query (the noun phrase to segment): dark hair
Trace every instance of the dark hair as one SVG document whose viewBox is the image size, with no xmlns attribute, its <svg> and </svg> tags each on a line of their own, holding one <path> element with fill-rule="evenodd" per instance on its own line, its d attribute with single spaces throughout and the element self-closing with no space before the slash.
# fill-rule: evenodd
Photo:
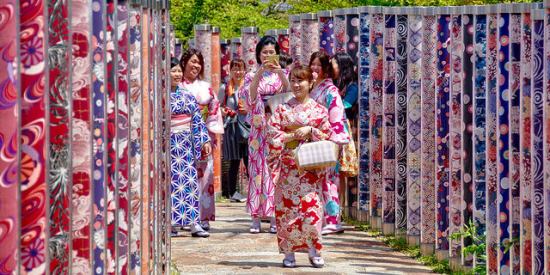
<svg viewBox="0 0 550 275">
<path fill-rule="evenodd" d="M 237 66 L 240 67 L 241 67 L 245 70 L 246 70 L 246 66 L 245 61 L 239 58 L 234 58 L 236 59 L 232 59 L 230 63 L 230 70 Z"/>
<path fill-rule="evenodd" d="M 334 72 L 330 59 L 329 55 L 324 51 L 317 51 L 312 54 L 310 59 L 309 66 L 311 67 L 313 61 L 318 58 L 321 64 L 321 67 L 325 78 L 333 78 L 334 74 Z"/>
<path fill-rule="evenodd" d="M 307 80 L 310 82 L 314 81 L 313 80 L 313 73 L 310 67 L 304 65 L 300 65 L 292 69 L 289 76 L 289 79 L 293 77 L 294 77 L 301 80 Z"/>
<path fill-rule="evenodd" d="M 333 79 L 335 80 L 335 84 L 341 91 L 349 84 L 357 81 L 357 75 L 354 68 L 354 62 L 349 54 L 340 52 L 341 53 L 336 53 L 333 57 L 336 61 L 338 65 L 339 69 L 339 75 L 338 79 Z"/>
<path fill-rule="evenodd" d="M 268 45 L 274 45 L 276 53 L 277 54 L 281 53 L 280 52 L 280 48 L 275 37 L 267 35 L 263 37 L 262 37 L 258 43 L 257 43 L 255 51 L 256 56 L 256 60 L 258 64 L 261 64 L 260 56 L 263 48 Z"/>
<path fill-rule="evenodd" d="M 199 75 L 199 79 L 202 79 L 204 76 L 204 59 L 200 51 L 196 49 L 192 48 L 189 48 L 188 50 L 183 53 L 180 62 L 180 67 L 181 65 L 183 71 L 185 72 L 185 68 L 190 59 L 195 55 L 198 57 L 201 68 Z"/>
<path fill-rule="evenodd" d="M 279 60 L 279 64 L 281 67 L 283 69 L 292 64 L 293 60 L 293 58 L 289 55 L 285 53 L 281 53 L 280 56 Z"/>
<path fill-rule="evenodd" d="M 176 66 L 180 65 L 180 61 L 177 58 L 173 57 L 171 59 L 171 63 L 170 68 L 172 68 Z"/>
</svg>

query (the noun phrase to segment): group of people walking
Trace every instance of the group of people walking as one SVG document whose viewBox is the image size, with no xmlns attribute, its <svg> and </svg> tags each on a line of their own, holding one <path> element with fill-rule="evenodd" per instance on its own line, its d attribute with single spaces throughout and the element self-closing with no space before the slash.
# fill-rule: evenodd
<svg viewBox="0 0 550 275">
<path fill-rule="evenodd" d="M 288 57 L 280 57 L 280 50 L 276 38 L 265 35 L 256 46 L 257 68 L 246 73 L 246 65 L 241 59 L 233 59 L 230 64 L 230 78 L 225 85 L 221 103 L 207 82 L 203 81 L 204 61 L 200 52 L 194 49 L 187 50 L 179 61 L 173 59 L 171 70 L 172 89 L 171 98 L 171 159 L 172 229 L 175 235 L 180 227 L 189 227 L 193 237 L 209 237 L 210 222 L 215 219 L 212 152 L 216 137 L 223 133 L 223 159 L 229 162 L 230 170 L 227 186 L 223 186 L 225 195 L 236 193 L 237 172 L 242 159 L 246 165 L 248 176 L 247 212 L 251 215 L 250 233 L 262 233 L 261 220 L 270 221 L 268 232 L 276 234 L 280 252 L 284 254 L 283 267 L 292 267 L 296 265 L 294 252 L 307 252 L 313 267 L 321 267 L 325 264 L 321 255 L 323 234 L 343 233 L 340 214 L 338 210 L 340 179 L 357 173 L 357 159 L 349 119 L 356 117 L 357 86 L 352 57 L 342 52 L 332 57 L 322 51 L 313 53 L 308 65 L 288 62 Z M 338 144 L 340 157 L 335 166 L 321 169 L 300 169 L 295 159 L 295 151 L 302 143 L 329 140 Z M 273 100 L 286 93 L 290 99 L 273 106 Z"/>
</svg>

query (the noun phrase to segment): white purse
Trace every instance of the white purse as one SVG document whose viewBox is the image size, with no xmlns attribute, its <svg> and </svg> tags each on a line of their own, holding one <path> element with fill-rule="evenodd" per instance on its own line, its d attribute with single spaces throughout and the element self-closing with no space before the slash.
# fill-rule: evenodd
<svg viewBox="0 0 550 275">
<path fill-rule="evenodd" d="M 338 160 L 338 145 L 331 141 L 326 140 L 324 141 L 320 141 L 305 143 L 299 146 L 295 151 L 295 160 L 299 169 L 304 170 L 308 170 L 323 169 L 333 167 L 337 164 Z"/>
</svg>

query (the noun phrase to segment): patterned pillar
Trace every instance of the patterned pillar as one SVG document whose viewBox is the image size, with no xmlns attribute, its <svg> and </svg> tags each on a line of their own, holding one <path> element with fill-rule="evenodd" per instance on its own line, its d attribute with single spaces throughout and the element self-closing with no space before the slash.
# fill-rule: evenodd
<svg viewBox="0 0 550 275">
<path fill-rule="evenodd" d="M 533 128 L 532 133 L 532 179 L 533 183 L 532 190 L 533 242 L 532 252 L 533 258 L 533 274 L 541 274 L 545 271 L 544 262 L 544 176 L 543 158 L 544 160 L 543 121 L 544 99 L 544 22 L 545 14 L 543 10 L 532 10 L 532 17 L 532 97 L 531 108 L 532 124 Z"/>
<path fill-rule="evenodd" d="M 407 73 L 407 118 L 407 123 L 408 141 L 405 147 L 407 151 L 407 171 L 406 176 L 408 179 L 406 188 L 407 200 L 407 235 L 412 236 L 420 236 L 421 228 L 421 213 L 422 183 L 421 179 L 422 171 L 422 121 L 422 85 L 423 19 L 420 13 L 420 9 L 417 8 L 410 11 L 408 17 L 408 35 L 407 56 L 408 60 Z"/>
<path fill-rule="evenodd" d="M 449 106 L 450 94 L 450 73 L 451 69 L 450 58 L 451 51 L 450 28 L 451 18 L 449 8 L 441 8 L 437 17 L 437 56 L 437 69 L 436 88 L 437 92 L 436 105 L 436 132 L 437 136 L 436 171 L 437 209 L 437 221 L 436 225 L 437 229 L 436 249 L 444 255 L 448 253 L 449 247 L 448 229 L 449 225 L 449 203 L 448 199 L 449 189 L 449 171 L 450 167 L 449 158 L 449 120 L 450 110 Z"/>
<path fill-rule="evenodd" d="M 201 24 L 199 25 L 195 25 L 194 29 L 195 31 L 195 48 L 199 50 L 203 56 L 204 60 L 204 80 L 207 82 L 212 83 L 212 39 L 212 27 L 207 24 Z"/>
<path fill-rule="evenodd" d="M 334 53 L 334 26 L 333 11 L 322 11 L 318 13 L 319 23 L 320 47 L 322 49 L 331 57 Z"/>
<path fill-rule="evenodd" d="M 69 56 L 71 45 L 69 39 L 69 8 L 68 3 L 64 1 L 53 0 L 47 2 L 47 17 L 48 27 L 47 31 L 48 45 L 46 54 L 50 57 L 46 71 L 48 82 L 48 90 L 49 103 L 48 122 L 45 126 L 49 128 L 49 141 L 50 145 L 46 162 L 46 166 L 48 170 L 47 178 L 49 198 L 49 216 L 48 229 L 51 240 L 48 247 L 55 248 L 50 255 L 50 262 L 49 271 L 53 273 L 69 273 L 70 235 L 70 223 L 71 213 L 69 205 L 71 200 L 71 194 L 69 177 L 63 175 L 70 170 L 71 147 L 70 126 L 71 111 L 70 107 L 71 97 L 71 84 L 69 80 Z"/>
<path fill-rule="evenodd" d="M 226 84 L 229 80 L 230 67 L 231 55 L 231 43 L 229 39 L 224 39 L 220 40 L 220 54 L 221 78 L 221 82 L 222 84 Z"/>
<path fill-rule="evenodd" d="M 333 11 L 334 17 L 334 53 L 341 52 L 345 52 L 346 50 L 346 19 L 345 15 L 346 13 L 346 9 L 337 9 Z"/>
<path fill-rule="evenodd" d="M 371 25 L 371 21 L 370 8 L 363 6 L 360 10 L 360 43 L 359 74 L 359 150 L 359 164 L 358 187 L 359 193 L 358 198 L 359 202 L 358 204 L 359 210 L 365 211 L 369 211 L 370 194 L 369 185 L 370 172 L 369 167 L 370 161 L 370 108 L 369 104 L 371 72 L 370 61 L 371 49 L 370 45 Z M 328 49 L 333 50 L 332 46 Z"/>
<path fill-rule="evenodd" d="M 231 41 L 231 59 L 235 59 L 237 58 L 242 59 L 242 39 L 239 37 L 235 38 L 232 38 Z"/>
<path fill-rule="evenodd" d="M 462 160 L 463 154 L 463 147 L 462 127 L 463 121 L 462 104 L 464 87 L 463 56 L 464 52 L 463 29 L 463 18 L 461 14 L 461 8 L 453 7 L 451 11 L 451 37 L 450 52 L 451 56 L 450 95 L 450 134 L 449 138 L 450 144 L 450 175 L 449 198 L 449 236 L 462 229 L 462 218 L 463 196 L 462 192 L 463 188 L 462 182 L 463 178 L 463 164 Z M 461 258 L 461 240 L 450 240 L 450 256 L 454 258 Z"/>
<path fill-rule="evenodd" d="M 255 49 L 258 42 L 258 29 L 255 27 L 247 27 L 241 29 L 242 41 L 242 53 L 243 51 L 242 57 L 247 67 L 247 71 L 255 70 L 256 66 L 257 66 L 256 61 Z"/>
<path fill-rule="evenodd" d="M 396 79 L 395 83 L 396 87 L 396 130 L 395 143 L 396 171 L 395 175 L 396 193 L 395 197 L 396 199 L 395 205 L 396 220 L 395 222 L 396 230 L 404 234 L 407 232 L 407 139 L 407 119 L 408 113 L 407 108 L 408 66 L 408 40 L 409 40 L 407 8 L 397 8 L 396 25 Z"/>
<path fill-rule="evenodd" d="M 20 169 L 21 162 L 18 156 L 20 135 L 18 129 L 21 118 L 18 114 L 20 107 L 17 103 L 21 96 L 20 89 L 20 84 L 17 80 L 20 73 L 20 66 L 11 67 L 16 58 L 16 54 L 18 50 L 18 38 L 16 21 L 15 19 L 18 1 L 13 0 L 3 1 L 0 5 L 0 9 L 11 12 L 6 13 L 8 20 L 1 24 L 2 34 L 0 37 L 0 47 L 6 52 L 11 54 L 0 60 L 0 108 L 0 115 L 3 121 L 0 125 L 0 134 L 5 142 L 0 147 L 0 151 L 5 152 L 0 159 L 0 201 L 2 201 L 2 206 L 0 209 L 0 220 L 9 222 L 12 226 L 6 229 L 3 233 L 2 249 L 0 251 L 0 260 L 3 264 L 3 272 L 10 274 L 15 274 L 19 273 L 19 267 L 20 251 L 18 250 L 19 236 L 17 228 L 21 225 L 21 221 L 18 216 L 18 209 L 21 198 L 21 194 L 18 189 L 18 176 Z M 9 95 L 11 90 L 14 94 L 10 97 Z"/>
<path fill-rule="evenodd" d="M 473 79 L 474 65 L 474 54 L 475 50 L 474 43 L 474 7 L 464 6 L 462 13 L 462 30 L 464 50 L 463 55 L 463 72 L 464 78 L 463 82 L 462 105 L 462 144 L 463 148 L 462 153 L 462 183 L 463 205 L 461 208 L 462 214 L 461 225 L 467 225 L 472 221 L 473 199 L 473 148 L 473 99 L 474 83 Z M 467 257 L 462 256 L 462 264 L 471 265 L 471 256 Z M 471 240 L 465 237 L 460 245 L 467 246 L 471 244 Z"/>
<path fill-rule="evenodd" d="M 212 27 L 211 46 L 211 87 L 215 94 L 219 91 L 221 82 L 221 78 L 220 39 L 220 27 Z M 215 142 L 218 144 L 214 148 L 212 156 L 214 160 L 214 179 L 213 177 L 214 191 L 216 193 L 221 193 L 221 150 L 222 146 L 221 144 L 222 136 L 217 134 L 217 139 Z"/>
<path fill-rule="evenodd" d="M 370 161 L 369 165 L 370 177 L 369 181 L 371 216 L 376 217 L 382 217 L 382 179 L 383 165 L 382 161 L 383 151 L 382 134 L 383 112 L 382 106 L 383 102 L 384 80 L 384 54 L 383 50 L 384 32 L 384 16 L 380 7 L 376 7 L 371 10 L 370 18 L 371 22 L 370 37 L 370 57 L 371 79 L 369 86 L 369 99 L 370 125 L 371 132 L 370 141 Z M 378 228 L 382 224 L 373 224 Z"/>
<path fill-rule="evenodd" d="M 531 100 L 532 88 L 531 84 L 532 70 L 531 64 L 532 60 L 532 23 L 530 9 L 530 4 L 524 4 L 524 9 L 521 15 L 521 50 L 520 99 L 520 106 L 521 110 L 520 119 L 520 148 L 521 152 L 520 159 L 521 166 L 520 191 L 520 233 L 520 242 L 521 274 L 532 274 L 532 235 L 533 231 L 532 214 L 532 191 L 532 174 L 531 170 L 532 164 L 531 151 L 531 130 L 532 126 L 531 107 Z"/>
<path fill-rule="evenodd" d="M 545 193 L 544 192 L 545 207 L 544 220 L 545 228 L 544 226 L 545 236 L 545 269 L 548 274 L 550 267 L 550 5 L 547 1 L 545 8 L 545 20 L 544 24 L 545 34 L 544 68 L 545 73 L 544 78 L 544 107 L 544 143 L 545 149 L 544 156 L 544 187 Z"/>
<path fill-rule="evenodd" d="M 277 39 L 280 49 L 281 53 L 288 55 L 290 54 L 289 35 L 289 30 L 287 29 L 281 29 L 277 30 Z"/>
<path fill-rule="evenodd" d="M 392 8 L 384 8 L 385 17 L 384 46 L 384 83 L 383 106 L 383 128 L 382 132 L 383 152 L 383 191 L 382 195 L 383 223 L 394 228 L 395 218 L 395 176 L 396 172 L 395 149 L 395 99 L 396 61 L 396 10 Z M 386 229 L 382 232 L 386 233 Z"/>
<path fill-rule="evenodd" d="M 355 64 L 357 65 L 359 52 L 359 16 L 358 14 L 359 12 L 357 8 L 350 8 L 345 10 L 346 16 L 345 14 L 346 22 L 346 27 L 345 43 L 346 51 L 353 59 Z"/>
<path fill-rule="evenodd" d="M 302 37 L 301 41 L 302 45 L 302 52 L 301 64 L 309 64 L 310 58 L 313 53 L 319 51 L 319 24 L 317 14 L 313 13 L 307 13 L 301 15 L 301 19 Z"/>
<path fill-rule="evenodd" d="M 435 121 L 436 67 L 437 58 L 436 54 L 437 38 L 437 26 L 434 8 L 427 8 L 423 10 L 422 67 L 422 92 L 421 107 L 423 115 L 422 118 L 422 137 L 421 141 L 422 145 L 421 152 L 422 159 L 421 168 L 422 177 L 421 178 L 421 241 L 422 247 L 426 250 L 433 250 L 436 235 L 435 230 L 436 219 L 435 215 L 436 211 L 435 167 L 436 141 L 435 136 L 436 126 Z"/>
<path fill-rule="evenodd" d="M 300 15 L 290 15 L 289 18 L 289 23 L 290 35 L 289 39 L 290 51 L 290 55 L 294 61 L 301 59 L 302 51 L 302 30 L 300 20 L 301 19 Z"/>
</svg>

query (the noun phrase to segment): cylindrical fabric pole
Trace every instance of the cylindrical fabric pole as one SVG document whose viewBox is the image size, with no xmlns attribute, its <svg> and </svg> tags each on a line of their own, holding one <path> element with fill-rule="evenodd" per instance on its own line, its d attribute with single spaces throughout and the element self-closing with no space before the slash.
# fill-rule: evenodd
<svg viewBox="0 0 550 275">
<path fill-rule="evenodd" d="M 191 48 L 196 48 L 197 46 L 196 41 L 193 37 L 192 39 L 189 39 L 188 42 L 188 47 Z"/>
<path fill-rule="evenodd" d="M 422 10 L 423 20 L 422 33 L 422 94 L 421 99 L 422 119 L 421 128 L 422 136 L 421 141 L 422 145 L 421 152 L 422 159 L 421 166 L 422 175 L 421 180 L 421 252 L 429 254 L 433 253 L 434 249 L 436 232 L 435 234 L 436 214 L 435 210 L 436 202 L 435 173 L 435 160 L 436 144 L 435 133 L 436 129 L 435 118 L 435 100 L 437 49 L 437 26 L 434 8 L 429 7 Z"/>
<path fill-rule="evenodd" d="M 532 124 L 533 128 L 532 133 L 532 169 L 533 185 L 532 190 L 533 242 L 532 252 L 533 258 L 533 274 L 541 274 L 545 273 L 544 258 L 544 169 L 543 165 L 544 161 L 543 119 L 544 115 L 544 52 L 545 48 L 544 41 L 544 20 L 545 14 L 544 10 L 532 10 L 533 27 L 532 58 Z"/>
<path fill-rule="evenodd" d="M 195 47 L 200 51 L 203 56 L 204 60 L 204 81 L 211 83 L 212 81 L 212 27 L 207 24 L 201 24 L 199 25 L 195 25 L 194 29 L 195 31 L 195 43 L 196 43 Z"/>
<path fill-rule="evenodd" d="M 21 274 L 19 261 L 20 257 L 18 246 L 20 237 L 17 229 L 21 224 L 21 220 L 18 216 L 21 199 L 21 195 L 18 186 L 18 174 L 21 169 L 20 159 L 17 152 L 19 151 L 21 137 L 19 131 L 21 117 L 19 112 L 20 108 L 19 104 L 21 95 L 20 90 L 20 86 L 16 80 L 12 75 L 19 76 L 20 72 L 20 66 L 10 67 L 16 59 L 16 55 L 10 55 L 0 59 L 0 83 L 4 84 L 0 90 L 0 94 L 8 95 L 10 89 L 14 93 L 12 97 L 5 98 L 0 114 L 2 121 L 0 125 L 0 136 L 11 144 L 5 155 L 6 157 L 0 158 L 0 174 L 5 175 L 0 181 L 0 201 L 2 201 L 2 206 L 0 209 L 0 220 L 5 221 L 10 220 L 13 229 L 3 233 L 2 248 L 0 251 L 0 260 L 3 264 L 3 272 L 10 274 Z M 10 53 L 17 53 L 17 43 L 18 37 L 16 20 L 8 20 L 3 25 L 2 34 L 0 37 L 0 47 Z M 0 7 L 5 10 L 16 9 L 19 1 L 11 0 L 3 1 Z"/>
<path fill-rule="evenodd" d="M 333 11 L 322 11 L 318 13 L 319 23 L 320 48 L 323 49 L 331 57 L 334 53 L 334 26 Z"/>
<path fill-rule="evenodd" d="M 334 17 L 334 53 L 341 52 L 345 52 L 346 50 L 346 20 L 345 16 L 346 12 L 346 9 L 337 9 L 333 11 Z"/>
<path fill-rule="evenodd" d="M 356 66 L 358 61 L 359 47 L 358 49 L 359 41 L 359 23 L 358 8 L 350 8 L 345 10 L 346 16 L 345 14 L 346 22 L 346 33 L 345 37 L 346 51 L 353 59 Z"/>
<path fill-rule="evenodd" d="M 281 53 L 288 55 L 290 54 L 289 34 L 289 30 L 287 29 L 281 29 L 277 30 L 277 39 L 280 49 Z"/>
<path fill-rule="evenodd" d="M 408 46 L 408 21 L 407 8 L 398 8 L 396 19 L 396 59 L 396 101 L 395 105 L 396 111 L 396 134 L 395 138 L 396 166 L 395 180 L 396 187 L 395 204 L 396 214 L 395 223 L 396 233 L 401 234 L 406 234 L 407 230 L 407 137 L 407 98 L 408 54 L 407 50 Z"/>
<path fill-rule="evenodd" d="M 174 51 L 174 57 L 178 59 L 178 61 L 181 57 L 182 51 L 182 43 L 180 39 L 176 38 L 175 40 Z"/>
<path fill-rule="evenodd" d="M 383 193 L 382 197 L 383 219 L 383 228 L 382 232 L 385 234 L 393 234 L 395 227 L 395 170 L 396 166 L 395 157 L 395 101 L 396 57 L 395 51 L 396 47 L 396 8 L 384 8 L 385 19 L 384 42 L 384 82 L 383 105 L 383 136 L 382 140 L 383 144 Z"/>
<path fill-rule="evenodd" d="M 407 100 L 407 112 L 406 116 L 407 130 L 406 156 L 407 166 L 406 180 L 407 222 L 407 234 L 409 243 L 416 245 L 420 244 L 421 220 L 421 184 L 422 142 L 421 144 L 422 135 L 421 126 L 423 122 L 422 117 L 421 98 L 422 100 L 422 80 L 423 22 L 420 8 L 408 9 L 408 38 L 406 47 L 408 64 L 407 67 L 407 74 L 405 87 Z"/>
<path fill-rule="evenodd" d="M 319 26 L 317 14 L 313 13 L 307 13 L 301 15 L 302 40 L 301 38 L 302 46 L 302 53 L 301 64 L 309 64 L 311 54 L 319 50 L 319 31 L 318 33 Z"/>
<path fill-rule="evenodd" d="M 521 168 L 520 185 L 520 233 L 520 272 L 523 274 L 532 274 L 533 267 L 532 254 L 533 227 L 532 210 L 532 172 L 531 174 L 532 160 L 531 156 L 532 150 L 532 141 L 531 132 L 532 118 L 531 114 L 532 98 L 532 88 L 531 84 L 532 70 L 531 64 L 532 60 L 532 33 L 531 4 L 524 2 L 521 17 L 521 49 L 520 47 L 521 56 L 520 103 L 521 112 L 520 117 L 520 147 L 521 153 L 520 158 Z"/>
<path fill-rule="evenodd" d="M 47 228 L 45 230 L 49 231 L 49 238 L 56 240 L 55 244 L 59 249 L 58 253 L 51 253 L 47 270 L 53 273 L 70 273 L 70 261 L 71 247 L 70 243 L 72 234 L 69 233 L 71 220 L 71 189 L 69 179 L 71 175 L 71 143 L 70 132 L 72 120 L 70 105 L 72 93 L 65 92 L 71 90 L 69 58 L 69 50 L 72 46 L 68 36 L 70 19 L 68 17 L 70 10 L 67 1 L 45 1 L 47 9 L 46 16 L 50 26 L 46 31 L 48 45 L 48 55 L 53 57 L 47 62 L 46 72 L 49 90 L 46 94 L 49 98 L 49 110 L 45 127 L 50 129 L 48 137 L 50 146 L 48 152 L 48 159 L 45 159 L 48 172 L 46 176 L 49 196 L 48 207 L 49 207 Z"/>
<path fill-rule="evenodd" d="M 369 102 L 371 73 L 370 60 L 371 50 L 370 46 L 371 22 L 370 8 L 363 6 L 360 10 L 360 43 L 359 76 L 359 142 L 358 146 L 359 154 L 359 164 L 358 187 L 359 192 L 358 196 L 359 220 L 366 220 L 368 215 L 370 198 L 369 181 L 370 174 L 369 171 L 370 149 L 370 114 Z M 327 43 L 321 45 L 328 52 L 333 50 L 333 42 L 332 26 L 327 30 L 326 28 L 329 21 L 332 22 L 332 17 L 328 17 L 320 18 L 322 32 Z M 321 21 L 326 19 L 325 23 Z"/>
<path fill-rule="evenodd" d="M 231 55 L 231 59 L 235 59 L 237 58 L 242 59 L 242 39 L 239 37 L 235 38 L 232 38 L 231 41 L 231 52 L 230 50 Z"/>
<path fill-rule="evenodd" d="M 231 43 L 229 39 L 224 39 L 220 40 L 220 55 L 221 77 L 221 83 L 226 85 L 229 80 L 229 76 L 230 68 L 229 69 L 231 58 Z"/>
<path fill-rule="evenodd" d="M 243 59 L 247 67 L 247 71 L 255 70 L 257 64 L 255 52 L 256 46 L 258 42 L 258 29 L 255 27 L 246 27 L 241 29 L 242 41 L 243 55 Z"/>
<path fill-rule="evenodd" d="M 215 95 L 219 93 L 221 78 L 220 39 L 220 27 L 212 27 L 211 48 L 211 87 Z M 214 188 L 214 192 L 217 193 L 221 192 L 221 140 L 221 135 L 218 134 L 216 142 L 217 146 L 213 147 L 213 151 L 214 167 L 214 176 L 213 180 Z"/>
<path fill-rule="evenodd" d="M 265 35 L 276 37 L 277 37 L 277 30 L 275 29 L 269 29 L 271 30 L 267 30 L 265 33 Z"/>
<path fill-rule="evenodd" d="M 461 7 L 451 7 L 451 28 L 450 55 L 451 65 L 450 80 L 450 120 L 449 118 L 450 133 L 449 137 L 450 143 L 450 174 L 449 197 L 449 236 L 462 229 L 462 209 L 463 205 L 462 182 L 463 174 L 462 159 L 463 152 L 462 147 L 462 125 L 463 121 L 462 110 L 463 78 L 463 62 L 464 46 Z M 450 257 L 454 264 L 461 264 L 461 240 L 449 240 L 450 244 Z"/>
<path fill-rule="evenodd" d="M 550 6 L 548 2 L 546 2 L 545 10 L 544 27 L 545 32 L 544 36 L 545 40 L 545 46 L 544 57 L 545 55 L 544 70 L 545 73 L 544 78 L 544 100 L 545 98 L 544 107 L 544 122 L 545 128 L 544 133 L 545 139 L 544 146 L 545 150 L 544 155 L 545 155 L 544 166 L 545 172 L 544 185 L 545 195 L 544 193 L 545 201 L 545 217 L 544 221 L 545 226 L 544 230 L 545 234 L 545 269 L 548 274 L 550 267 Z"/>
<path fill-rule="evenodd" d="M 171 57 L 175 57 L 175 50 L 176 40 L 175 36 L 174 27 L 171 23 L 170 25 L 170 31 L 169 35 L 170 39 L 170 55 Z"/>
<path fill-rule="evenodd" d="M 290 49 L 290 54 L 293 60 L 297 61 L 301 59 L 302 51 L 302 30 L 300 22 L 301 16 L 299 15 L 289 15 L 290 35 L 289 39 Z"/>
<path fill-rule="evenodd" d="M 383 116 L 383 108 L 384 74 L 384 53 L 379 49 L 383 49 L 384 31 L 384 15 L 381 7 L 373 7 L 370 16 L 371 21 L 370 38 L 370 57 L 371 79 L 369 85 L 369 109 L 371 117 L 370 122 L 371 135 L 370 138 L 371 143 L 370 162 L 370 177 L 369 181 L 370 191 L 370 210 L 373 228 L 378 229 L 382 228 L 381 222 L 382 212 L 383 164 L 382 160 L 383 152 L 382 134 Z"/>
</svg>

